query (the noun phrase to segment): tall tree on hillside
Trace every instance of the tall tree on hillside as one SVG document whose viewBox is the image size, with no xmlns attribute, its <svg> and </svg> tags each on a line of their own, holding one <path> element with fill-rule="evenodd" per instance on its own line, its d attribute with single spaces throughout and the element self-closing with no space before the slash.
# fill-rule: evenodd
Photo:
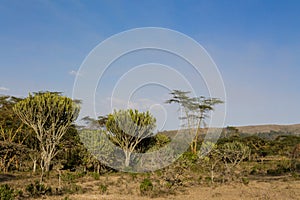
<svg viewBox="0 0 300 200">
<path fill-rule="evenodd" d="M 29 94 L 29 96 L 15 105 L 13 109 L 23 122 L 33 129 L 40 143 L 41 163 L 42 172 L 46 171 L 47 173 L 50 169 L 50 163 L 53 158 L 57 153 L 57 146 L 69 127 L 72 123 L 78 116 L 80 110 L 79 105 L 75 103 L 72 99 L 63 96 L 59 93 L 49 92 L 40 92 L 33 95 Z"/>
<path fill-rule="evenodd" d="M 197 97 L 189 97 L 190 92 L 182 91 L 178 90 L 174 90 L 170 93 L 173 97 L 165 102 L 168 103 L 176 103 L 180 105 L 183 110 L 184 116 L 180 117 L 181 120 L 186 120 L 186 124 L 185 122 L 186 127 L 190 133 L 195 135 L 195 136 L 191 143 L 190 148 L 191 146 L 191 150 L 195 155 L 197 152 L 197 145 L 200 132 L 200 128 L 204 128 L 206 125 L 206 121 L 205 121 L 209 116 L 209 112 L 214 110 L 215 105 L 223 103 L 224 102 L 217 98 L 207 98 L 203 96 Z"/>
</svg>

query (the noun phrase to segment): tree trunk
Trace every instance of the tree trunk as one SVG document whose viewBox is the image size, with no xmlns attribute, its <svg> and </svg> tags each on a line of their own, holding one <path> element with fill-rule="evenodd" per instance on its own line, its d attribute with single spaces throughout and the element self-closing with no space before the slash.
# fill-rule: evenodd
<svg viewBox="0 0 300 200">
<path fill-rule="evenodd" d="M 98 162 L 97 167 L 97 173 L 100 174 L 100 164 Z"/>
<path fill-rule="evenodd" d="M 50 163 L 47 159 L 45 162 L 45 172 L 49 172 L 50 170 Z"/>
<path fill-rule="evenodd" d="M 210 170 L 210 173 L 211 183 L 214 183 L 214 168 L 213 166 Z"/>
<path fill-rule="evenodd" d="M 125 167 L 127 167 L 131 164 L 130 163 L 131 152 L 127 151 L 123 152 L 125 153 Z"/>
<path fill-rule="evenodd" d="M 43 159 L 42 158 L 40 165 L 41 169 L 41 172 L 40 183 L 44 182 L 43 181 L 43 179 L 45 167 Z"/>
<path fill-rule="evenodd" d="M 37 164 L 37 160 L 35 158 L 33 161 L 33 172 L 35 175 Z"/>
<path fill-rule="evenodd" d="M 44 162 L 43 162 L 45 170 L 45 172 L 49 172 L 50 171 L 50 167 L 52 155 L 50 154 L 46 154 L 45 158 L 44 156 L 43 158 Z"/>
<path fill-rule="evenodd" d="M 58 177 L 59 175 L 58 180 L 58 188 L 61 189 L 61 172 L 58 168 L 58 174 L 59 172 Z"/>
</svg>

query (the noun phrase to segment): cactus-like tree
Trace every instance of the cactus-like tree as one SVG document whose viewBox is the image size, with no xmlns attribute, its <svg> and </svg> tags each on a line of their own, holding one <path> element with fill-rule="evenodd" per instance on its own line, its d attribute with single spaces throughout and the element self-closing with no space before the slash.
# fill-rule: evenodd
<svg viewBox="0 0 300 200">
<path fill-rule="evenodd" d="M 15 112 L 23 122 L 33 129 L 40 144 L 41 162 L 41 166 L 42 172 L 51 170 L 50 169 L 51 160 L 54 158 L 57 153 L 57 146 L 69 127 L 72 123 L 78 116 L 80 110 L 79 105 L 75 103 L 72 99 L 63 96 L 59 93 L 55 92 L 38 92 L 40 93 L 29 94 L 29 96 L 16 104 L 13 109 Z"/>
<path fill-rule="evenodd" d="M 120 110 L 113 113 L 109 115 L 106 123 L 107 135 L 111 141 L 120 147 L 123 151 L 125 156 L 125 160 L 124 164 L 127 168 L 130 164 L 131 156 L 140 142 L 145 138 L 153 136 L 153 131 L 156 126 L 156 119 L 148 112 L 139 112 L 136 110 L 128 109 L 130 110 Z"/>
</svg>

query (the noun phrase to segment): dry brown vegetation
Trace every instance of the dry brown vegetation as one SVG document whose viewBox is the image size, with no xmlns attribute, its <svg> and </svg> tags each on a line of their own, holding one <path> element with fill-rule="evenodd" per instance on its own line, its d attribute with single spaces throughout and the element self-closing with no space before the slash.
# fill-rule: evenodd
<svg viewBox="0 0 300 200">
<path fill-rule="evenodd" d="M 71 199 L 78 200 L 85 199 L 90 200 L 95 199 L 116 200 L 139 199 L 155 199 L 159 200 L 164 199 L 172 199 L 176 200 L 185 199 L 193 200 L 204 199 L 300 199 L 300 180 L 290 176 L 270 177 L 261 178 L 253 176 L 249 178 L 249 183 L 247 184 L 240 182 L 213 185 L 202 183 L 199 184 L 183 185 L 177 188 L 169 194 L 165 191 L 161 190 L 157 192 L 156 196 L 147 195 L 145 196 L 141 196 L 140 189 L 140 183 L 145 177 L 149 177 L 152 180 L 159 178 L 158 174 L 128 174 L 118 173 L 114 174 L 100 176 L 99 179 L 88 175 L 77 179 L 71 182 L 63 181 L 62 187 L 75 183 L 79 190 L 73 193 L 62 195 L 45 195 L 33 198 L 33 196 L 25 199 L 47 199 L 52 200 Z M 21 188 L 38 178 L 38 176 L 31 176 L 23 174 L 18 174 L 16 175 L 1 175 L 0 177 L 1 183 L 7 183 L 17 188 Z M 59 184 L 55 174 L 52 174 L 45 184 L 55 186 Z M 154 187 L 158 184 L 154 182 Z"/>
</svg>

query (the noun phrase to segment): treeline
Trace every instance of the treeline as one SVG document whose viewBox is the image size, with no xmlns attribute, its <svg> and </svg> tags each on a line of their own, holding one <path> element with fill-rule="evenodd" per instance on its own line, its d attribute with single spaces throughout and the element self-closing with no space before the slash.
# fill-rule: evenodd
<svg viewBox="0 0 300 200">
<path fill-rule="evenodd" d="M 87 129 L 80 131 L 80 127 L 76 127 L 73 122 L 76 120 L 80 107 L 80 102 L 72 100 L 56 92 L 38 92 L 24 99 L 11 96 L 0 96 L 0 171 L 5 173 L 13 171 L 29 171 L 35 174 L 37 170 L 42 171 L 41 178 L 41 182 L 45 172 L 48 172 L 54 169 L 75 171 L 78 170 L 86 172 L 91 171 L 98 173 L 115 170 L 108 167 L 101 162 L 99 156 L 105 159 L 110 159 L 114 154 L 119 155 L 121 160 L 124 158 L 125 162 L 120 164 L 128 168 L 132 153 L 136 152 L 140 153 L 159 148 L 169 141 L 168 137 L 161 134 L 154 134 L 153 131 L 155 127 L 155 118 L 148 112 L 139 112 L 136 110 L 121 110 L 95 120 L 87 117 L 84 120 L 89 123 L 97 126 L 98 130 Z M 111 143 L 120 147 L 124 151 L 116 154 L 112 148 L 107 145 L 107 137 Z M 126 134 L 122 127 L 118 127 L 117 123 L 127 124 L 135 125 L 126 127 L 126 132 L 133 134 Z M 95 155 L 92 148 L 104 149 L 101 155 Z M 102 132 L 104 126 L 107 131 Z M 106 133 L 105 137 L 102 137 L 102 133 Z"/>
<path fill-rule="evenodd" d="M 127 173 L 134 182 L 140 181 L 140 194 L 156 196 L 162 193 L 167 194 L 176 193 L 177 189 L 199 184 L 220 184 L 232 181 L 238 181 L 248 184 L 250 176 L 280 175 L 289 174 L 299 179 L 300 167 L 300 137 L 295 135 L 284 135 L 274 132 L 275 138 L 241 134 L 234 126 L 223 129 L 220 139 L 215 143 L 204 140 L 206 120 L 216 104 L 222 103 L 219 99 L 201 97 L 195 99 L 188 96 L 188 92 L 175 90 L 171 93 L 172 98 L 165 103 L 177 103 L 184 111 L 181 117 L 184 122 L 183 132 L 165 133 L 154 133 L 156 120 L 149 112 L 140 112 L 136 110 L 117 110 L 105 116 L 101 116 L 97 119 L 85 118 L 86 126 L 76 127 L 74 123 L 80 111 L 80 101 L 75 101 L 56 92 L 40 92 L 30 95 L 25 99 L 9 96 L 0 96 L 0 173 L 19 172 L 37 174 L 41 178 L 35 184 L 31 183 L 24 188 L 20 188 L 20 191 L 25 191 L 27 195 L 61 194 L 78 192 L 80 187 L 74 181 L 92 172 L 97 181 L 100 175 L 118 171 L 133 172 L 145 172 L 147 178 L 135 174 Z M 51 186 L 44 187 L 43 177 L 51 172 L 58 175 L 58 185 L 55 192 L 48 190 Z M 21 197 L 25 195 L 17 194 L 6 185 L 1 185 L 0 194 L 9 194 Z M 164 149 L 165 154 L 151 154 L 160 149 Z M 107 185 L 101 183 L 100 187 L 102 192 L 107 190 Z M 146 153 L 150 153 L 152 157 L 140 157 Z M 172 163 L 163 163 L 170 159 Z M 174 140 L 176 145 L 170 145 Z M 182 146 L 186 147 L 183 151 Z"/>
<path fill-rule="evenodd" d="M 0 172 L 21 171 L 29 171 L 36 174 L 37 169 L 46 172 L 55 169 L 68 170 L 73 171 L 80 170 L 85 172 L 92 171 L 99 173 L 109 170 L 114 170 L 101 161 L 112 158 L 116 153 L 111 147 L 105 146 L 108 141 L 102 140 L 107 137 L 111 143 L 121 148 L 123 152 L 119 159 L 125 161 L 121 166 L 129 167 L 133 161 L 132 154 L 137 153 L 142 153 L 154 151 L 164 146 L 170 142 L 171 138 L 163 133 L 154 134 L 155 122 L 155 118 L 148 112 L 142 113 L 135 110 L 116 111 L 108 116 L 103 116 L 96 120 L 85 118 L 90 124 L 96 124 L 98 131 L 83 131 L 80 133 L 73 123 L 78 116 L 79 108 L 78 103 L 55 92 L 39 92 L 29 96 L 25 99 L 9 96 L 0 96 Z M 224 158 L 226 152 L 231 148 L 238 148 L 233 151 L 240 151 L 247 155 L 244 159 L 236 158 L 240 161 L 246 160 L 261 161 L 270 156 L 283 156 L 292 160 L 299 157 L 299 149 L 300 137 L 291 135 L 282 135 L 278 133 L 272 133 L 276 136 L 273 140 L 263 137 L 242 135 L 233 127 L 227 127 L 223 131 L 217 144 L 202 144 L 203 138 L 203 134 L 192 140 L 190 148 L 186 151 L 198 156 L 200 150 L 203 150 L 203 146 L 213 145 L 207 149 L 212 150 L 208 155 L 212 155 L 215 149 L 223 149 L 223 153 L 219 152 L 220 160 L 229 160 Z M 197 112 L 197 108 L 199 108 L 199 118 L 204 123 L 206 112 L 213 109 L 213 105 L 221 102 L 215 99 L 205 99 L 201 102 L 188 98 L 187 93 L 176 91 L 171 93 L 173 96 L 168 103 L 179 103 L 186 109 L 192 109 Z M 101 155 L 92 153 L 91 146 L 95 149 L 105 148 L 105 153 Z M 127 125 L 126 130 L 118 125 L 120 118 L 122 123 Z M 290 167 L 297 170 L 296 162 Z M 101 133 L 104 136 L 101 141 Z M 98 156 L 104 156 L 100 160 Z M 127 134 L 126 131 L 134 134 Z M 188 127 L 192 130 L 193 127 Z"/>
</svg>

